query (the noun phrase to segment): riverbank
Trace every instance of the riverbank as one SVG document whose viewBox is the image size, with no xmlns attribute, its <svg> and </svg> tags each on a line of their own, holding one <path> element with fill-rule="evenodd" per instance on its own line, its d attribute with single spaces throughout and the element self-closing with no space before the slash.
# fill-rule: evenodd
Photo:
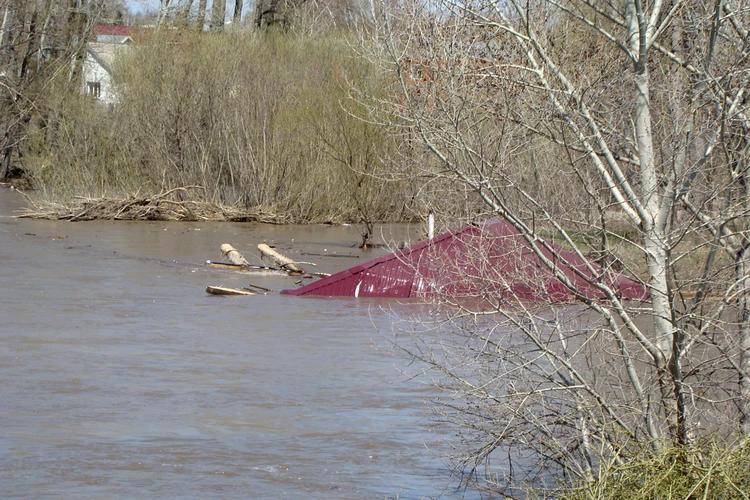
<svg viewBox="0 0 750 500">
<path fill-rule="evenodd" d="M 353 98 L 354 88 L 374 98 L 387 95 L 393 77 L 357 54 L 355 32 L 336 30 L 317 35 L 291 34 L 202 35 L 182 32 L 179 44 L 168 38 L 139 43 L 117 60 L 118 106 L 104 107 L 88 96 L 80 96 L 80 87 L 59 80 L 49 84 L 35 101 L 55 112 L 34 113 L 20 154 L 14 158 L 14 180 L 36 190 L 29 216 L 52 219 L 217 220 L 283 223 L 341 223 L 408 222 L 427 212 L 426 201 L 432 199 L 404 147 L 403 138 L 383 125 L 389 120 L 373 122 L 368 105 Z"/>
<path fill-rule="evenodd" d="M 2 183 L 0 187 L 13 190 L 25 197 L 26 206 L 20 208 L 16 216 L 21 218 L 76 221 L 110 220 L 177 221 L 250 222 L 273 224 L 347 224 L 363 222 L 362 218 L 345 214 L 305 215 L 271 208 L 255 207 L 244 207 L 239 204 L 225 204 L 200 200 L 200 192 L 204 189 L 199 186 L 178 187 L 161 193 L 146 196 L 132 195 L 121 197 L 87 197 L 77 196 L 61 201 L 55 201 L 17 189 L 12 184 Z M 404 214 L 394 220 L 380 220 L 367 222 L 392 223 L 405 223 L 422 222 L 414 213 Z"/>
</svg>

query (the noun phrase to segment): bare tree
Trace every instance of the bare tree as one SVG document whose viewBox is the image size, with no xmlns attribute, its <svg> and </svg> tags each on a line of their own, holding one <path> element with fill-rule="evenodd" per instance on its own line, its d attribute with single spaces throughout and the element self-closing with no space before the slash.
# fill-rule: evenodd
<svg viewBox="0 0 750 500">
<path fill-rule="evenodd" d="M 159 13 L 157 19 L 157 29 L 160 28 L 169 15 L 172 9 L 173 5 L 173 0 L 160 0 Z"/>
<path fill-rule="evenodd" d="M 196 31 L 203 31 L 206 17 L 207 5 L 207 0 L 199 0 L 197 13 L 196 20 Z"/>
<path fill-rule="evenodd" d="M 212 6 L 212 11 L 211 18 L 210 27 L 212 31 L 221 31 L 224 29 L 224 25 L 226 12 L 226 0 L 214 0 Z"/>
<path fill-rule="evenodd" d="M 237 25 L 238 26 L 240 24 L 242 16 L 243 6 L 243 0 L 235 0 L 235 4 L 233 16 L 233 24 Z"/>
<path fill-rule="evenodd" d="M 288 23 L 291 13 L 307 2 L 304 0 L 260 0 L 256 2 L 254 15 L 256 28 L 264 28 L 276 24 L 284 25 Z"/>
<path fill-rule="evenodd" d="M 39 115 L 43 107 L 36 100 L 36 94 L 41 86 L 51 83 L 47 79 L 68 73 L 70 82 L 77 83 L 84 49 L 95 22 L 101 14 L 104 5 L 101 1 L 59 0 L 7 0 L 2 5 L 2 25 L 0 32 L 0 113 L 0 181 L 19 175 L 14 163 L 28 134 L 28 128 L 34 115 Z M 61 72 L 66 66 L 70 71 Z"/>
<path fill-rule="evenodd" d="M 468 335 L 434 345 L 422 336 L 415 354 L 439 374 L 438 380 L 464 400 L 443 407 L 479 442 L 460 462 L 476 472 L 500 451 L 527 460 L 526 465 L 542 474 L 553 464 L 575 477 L 591 477 L 593 465 L 613 462 L 648 448 L 655 454 L 669 447 L 690 445 L 706 435 L 748 436 L 750 408 L 746 235 L 749 203 L 744 180 L 748 151 L 748 6 L 741 1 L 603 4 L 586 0 L 448 0 L 425 4 L 407 2 L 382 6 L 381 53 L 371 54 L 396 72 L 401 96 L 375 104 L 397 118 L 407 142 L 419 141 L 430 154 L 419 157 L 426 178 L 464 186 L 492 212 L 506 219 L 525 238 L 528 250 L 594 315 L 575 327 L 550 303 L 543 310 L 516 300 L 501 300 L 489 292 L 479 295 L 481 309 L 447 294 L 441 299 L 457 307 L 451 326 Z M 652 293 L 646 309 L 622 301 L 605 278 L 614 267 L 643 278 Z M 549 234 L 592 263 L 576 272 L 602 294 L 593 299 L 560 271 L 570 263 L 542 238 Z M 495 282 L 509 279 L 492 269 L 471 279 Z M 512 332 L 522 341 L 498 340 L 498 332 Z M 496 485 L 503 482 L 488 469 L 483 478 Z M 492 319 L 470 324 L 489 309 Z M 708 430 L 700 425 L 706 420 L 721 423 Z M 717 382 L 718 373 L 732 375 Z"/>
<path fill-rule="evenodd" d="M 189 25 L 190 13 L 193 4 L 193 0 L 183 0 L 177 8 L 176 25 L 185 30 Z"/>
</svg>

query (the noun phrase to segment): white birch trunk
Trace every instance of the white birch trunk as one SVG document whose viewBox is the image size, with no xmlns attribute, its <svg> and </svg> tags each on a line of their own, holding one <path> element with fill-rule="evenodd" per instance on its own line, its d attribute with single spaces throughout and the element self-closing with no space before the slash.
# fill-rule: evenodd
<svg viewBox="0 0 750 500">
<path fill-rule="evenodd" d="M 12 18 L 13 14 L 10 3 L 8 3 L 5 8 L 3 15 L 2 25 L 0 28 L 0 48 L 4 53 L 4 48 L 6 44 L 7 40 L 6 40 L 9 27 L 12 22 Z"/>
<path fill-rule="evenodd" d="M 169 9 L 171 8 L 172 0 L 163 0 L 162 6 L 161 6 L 157 23 L 157 30 L 160 29 L 166 18 L 167 18 Z"/>
<path fill-rule="evenodd" d="M 740 432 L 744 439 L 750 438 L 750 294 L 748 288 L 750 284 L 750 254 L 750 248 L 746 248 L 737 253 L 736 262 L 736 277 L 739 287 L 739 310 L 738 314 L 739 326 L 740 370 L 739 376 L 740 392 Z"/>
<path fill-rule="evenodd" d="M 38 54 L 38 61 L 45 62 L 44 60 L 47 56 L 47 50 L 51 48 L 49 41 L 49 35 L 52 19 L 53 8 L 51 0 L 46 2 L 45 10 L 46 14 L 40 38 L 40 44 Z"/>
<path fill-rule="evenodd" d="M 654 328 L 657 345 L 666 361 L 670 358 L 673 339 L 672 315 L 668 293 L 668 261 L 666 236 L 667 216 L 660 211 L 661 203 L 659 183 L 655 161 L 651 120 L 650 97 L 650 80 L 648 68 L 648 47 L 652 42 L 648 37 L 658 19 L 656 8 L 652 13 L 650 22 L 646 20 L 646 15 L 640 3 L 629 0 L 627 2 L 629 44 L 635 60 L 635 74 L 634 81 L 636 96 L 635 129 L 641 180 L 641 202 L 645 213 L 641 220 L 651 292 Z M 664 364 L 662 359 L 659 368 L 663 368 Z"/>
</svg>

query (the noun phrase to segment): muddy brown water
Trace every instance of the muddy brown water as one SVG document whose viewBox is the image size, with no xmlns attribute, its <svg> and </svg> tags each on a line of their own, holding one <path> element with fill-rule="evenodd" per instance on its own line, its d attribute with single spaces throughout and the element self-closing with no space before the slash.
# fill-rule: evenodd
<svg viewBox="0 0 750 500">
<path fill-rule="evenodd" d="M 24 202 L 16 193 L 0 188 L 0 498 L 360 498 L 462 496 L 462 492 L 442 491 L 450 481 L 441 457 L 451 430 L 438 427 L 425 410 L 424 401 L 435 395 L 430 388 L 405 380 L 399 370 L 408 368 L 408 361 L 389 352 L 390 320 L 379 308 L 381 303 L 359 299 L 316 299 L 282 296 L 218 297 L 205 294 L 206 285 L 242 286 L 252 283 L 277 290 L 294 286 L 294 278 L 250 276 L 202 267 L 206 259 L 220 260 L 219 244 L 230 243 L 250 257 L 257 242 L 271 242 L 295 259 L 320 262 L 320 271 L 334 272 L 378 255 L 384 250 L 366 253 L 349 246 L 358 241 L 357 228 L 320 226 L 300 227 L 224 223 L 100 222 L 73 223 L 16 219 L 10 216 Z M 415 238 L 418 228 L 399 226 L 384 229 L 390 239 Z M 344 254 L 349 258 L 301 254 Z"/>
</svg>

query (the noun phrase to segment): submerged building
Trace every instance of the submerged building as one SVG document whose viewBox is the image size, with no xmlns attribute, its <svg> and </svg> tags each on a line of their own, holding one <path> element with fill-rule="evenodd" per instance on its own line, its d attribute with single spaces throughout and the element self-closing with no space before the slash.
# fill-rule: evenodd
<svg viewBox="0 0 750 500">
<path fill-rule="evenodd" d="M 580 296 L 593 299 L 606 299 L 605 288 L 613 289 L 620 298 L 644 300 L 649 296 L 648 287 L 621 274 L 605 269 L 552 242 L 540 240 L 533 243 L 538 251 L 533 250 L 531 245 L 513 225 L 501 219 L 493 219 L 485 223 L 468 225 L 456 231 L 443 233 L 435 238 L 361 264 L 297 289 L 285 290 L 281 294 L 301 296 L 342 296 L 365 297 L 414 298 L 446 297 L 487 299 L 510 298 L 527 301 L 572 302 Z M 540 257 L 537 251 L 561 274 L 559 278 Z"/>
</svg>

